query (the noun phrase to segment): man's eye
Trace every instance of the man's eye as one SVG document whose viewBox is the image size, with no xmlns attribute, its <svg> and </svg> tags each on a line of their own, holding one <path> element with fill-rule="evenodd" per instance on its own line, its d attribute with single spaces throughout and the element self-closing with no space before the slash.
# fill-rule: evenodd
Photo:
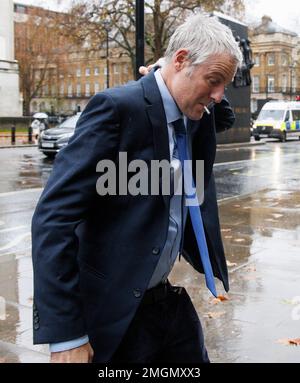
<svg viewBox="0 0 300 383">
<path fill-rule="evenodd" d="M 220 80 L 214 79 L 209 79 L 209 81 L 212 86 L 216 86 L 220 84 Z"/>
</svg>

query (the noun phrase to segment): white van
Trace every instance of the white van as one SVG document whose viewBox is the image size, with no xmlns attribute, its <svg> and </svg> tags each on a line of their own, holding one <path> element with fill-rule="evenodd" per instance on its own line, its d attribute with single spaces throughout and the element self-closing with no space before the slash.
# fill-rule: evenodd
<svg viewBox="0 0 300 383">
<path fill-rule="evenodd" d="M 286 141 L 287 138 L 296 136 L 300 138 L 300 101 L 270 101 L 265 104 L 259 114 L 257 119 L 254 124 L 253 129 L 253 135 L 256 141 L 260 140 L 261 137 L 278 138 L 282 142 Z"/>
</svg>

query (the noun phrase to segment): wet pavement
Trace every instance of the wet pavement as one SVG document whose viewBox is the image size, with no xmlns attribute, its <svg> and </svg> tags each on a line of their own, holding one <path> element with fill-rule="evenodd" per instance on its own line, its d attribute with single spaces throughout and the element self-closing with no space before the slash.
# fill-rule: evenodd
<svg viewBox="0 0 300 383">
<path fill-rule="evenodd" d="M 300 362 L 300 347 L 283 344 L 290 339 L 300 338 L 300 142 L 292 141 L 282 144 L 270 141 L 265 146 L 219 151 L 215 170 L 223 240 L 227 257 L 230 277 L 230 291 L 227 295 L 218 283 L 218 292 L 224 300 L 213 300 L 204 285 L 203 279 L 183 259 L 175 265 L 171 278 L 172 283 L 184 285 L 190 294 L 201 319 L 211 360 L 215 362 Z M 33 346 L 31 317 L 32 295 L 32 270 L 30 254 L 30 223 L 35 205 L 52 168 L 52 162 L 38 153 L 36 148 L 0 149 L 1 170 L 0 185 L 0 294 L 5 300 L 5 311 L 0 297 L 0 362 L 48 362 L 48 345 Z"/>
<path fill-rule="evenodd" d="M 229 300 L 219 301 L 211 298 L 204 286 L 202 277 L 197 275 L 187 264 L 177 264 L 173 274 L 173 280 L 186 286 L 196 306 L 203 325 L 211 361 L 221 362 L 300 362 L 300 347 L 288 346 L 278 342 L 284 339 L 300 338 L 300 190 L 299 190 L 268 189 L 250 196 L 221 203 L 220 212 L 222 232 L 229 269 L 230 281 L 230 293 L 225 295 L 220 283 L 218 293 L 223 294 Z"/>
</svg>

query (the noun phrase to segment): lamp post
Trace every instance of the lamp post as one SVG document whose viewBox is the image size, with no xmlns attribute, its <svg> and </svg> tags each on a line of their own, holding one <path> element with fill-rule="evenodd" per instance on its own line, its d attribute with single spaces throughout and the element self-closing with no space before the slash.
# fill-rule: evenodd
<svg viewBox="0 0 300 383">
<path fill-rule="evenodd" d="M 106 87 L 109 88 L 110 78 L 109 58 L 109 22 L 104 20 L 103 25 L 106 32 Z"/>
<path fill-rule="evenodd" d="M 136 10 L 135 14 L 136 18 L 136 58 L 135 77 L 137 81 L 141 76 L 139 73 L 139 67 L 144 65 L 144 0 L 136 0 Z"/>
</svg>

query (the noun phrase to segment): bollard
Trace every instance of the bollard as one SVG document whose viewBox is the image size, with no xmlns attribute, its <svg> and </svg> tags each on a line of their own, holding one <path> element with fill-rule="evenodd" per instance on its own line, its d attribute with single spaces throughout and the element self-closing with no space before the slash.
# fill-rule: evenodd
<svg viewBox="0 0 300 383">
<path fill-rule="evenodd" d="M 31 126 L 29 126 L 28 129 L 28 142 L 31 143 L 32 143 L 32 134 L 33 130 Z"/>
<path fill-rule="evenodd" d="M 17 127 L 13 126 L 11 128 L 11 144 L 15 144 L 16 140 L 16 128 Z"/>
</svg>

